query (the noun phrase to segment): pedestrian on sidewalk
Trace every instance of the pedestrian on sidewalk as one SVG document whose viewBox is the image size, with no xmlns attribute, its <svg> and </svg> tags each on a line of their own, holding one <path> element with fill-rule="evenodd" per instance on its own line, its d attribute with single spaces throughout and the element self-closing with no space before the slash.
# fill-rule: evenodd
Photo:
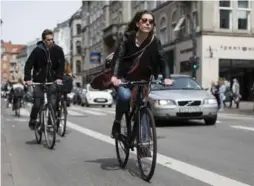
<svg viewBox="0 0 254 186">
<path fill-rule="evenodd" d="M 240 98 L 241 98 L 240 91 L 240 86 L 237 79 L 235 77 L 233 80 L 232 90 L 233 94 L 233 98 L 232 103 L 233 101 L 236 105 L 237 110 L 239 108 Z"/>
<path fill-rule="evenodd" d="M 220 79 L 219 82 L 219 86 L 220 84 L 219 88 L 219 92 L 220 106 L 220 111 L 223 111 L 224 109 L 224 103 L 225 105 L 224 101 L 226 97 L 225 98 L 226 86 L 224 80 L 225 79 Z"/>
</svg>

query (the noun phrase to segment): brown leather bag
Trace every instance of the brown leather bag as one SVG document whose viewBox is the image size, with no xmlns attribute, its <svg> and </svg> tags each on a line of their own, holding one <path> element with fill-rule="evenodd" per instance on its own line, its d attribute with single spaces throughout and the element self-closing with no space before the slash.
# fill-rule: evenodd
<svg viewBox="0 0 254 186">
<path fill-rule="evenodd" d="M 111 78 L 113 75 L 113 71 L 110 67 L 110 69 L 105 69 L 100 73 L 93 78 L 90 83 L 91 87 L 94 89 L 102 90 L 109 89 L 113 87 L 113 85 L 111 82 Z M 154 38 L 154 36 L 153 36 L 149 43 L 146 46 L 140 50 L 129 56 L 127 56 L 122 59 L 123 61 L 127 61 L 129 59 L 133 59 L 131 58 L 139 53 L 140 53 L 134 60 L 134 62 L 131 68 L 127 73 L 128 74 L 132 72 L 138 66 L 139 62 L 140 59 L 146 49 L 152 42 Z M 108 55 L 113 58 L 113 56 L 112 54 Z"/>
</svg>

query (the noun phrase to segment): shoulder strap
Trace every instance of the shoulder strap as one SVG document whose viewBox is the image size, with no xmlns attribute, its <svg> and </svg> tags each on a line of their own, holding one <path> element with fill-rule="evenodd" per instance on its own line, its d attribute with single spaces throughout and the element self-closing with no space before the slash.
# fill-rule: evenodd
<svg viewBox="0 0 254 186">
<path fill-rule="evenodd" d="M 153 35 L 151 40 L 150 41 L 145 47 L 138 51 L 133 54 L 129 55 L 130 56 L 123 57 L 123 59 L 130 58 L 138 54 L 139 53 L 140 53 L 138 57 L 136 58 L 140 58 L 148 46 L 150 46 L 150 45 L 154 39 L 155 36 Z"/>
</svg>

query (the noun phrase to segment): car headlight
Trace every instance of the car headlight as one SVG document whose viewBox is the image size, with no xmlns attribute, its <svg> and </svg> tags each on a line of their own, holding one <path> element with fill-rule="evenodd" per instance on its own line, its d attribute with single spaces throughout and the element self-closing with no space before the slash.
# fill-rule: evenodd
<svg viewBox="0 0 254 186">
<path fill-rule="evenodd" d="M 175 102 L 171 100 L 156 100 L 155 103 L 156 106 L 171 105 L 175 105 Z"/>
<path fill-rule="evenodd" d="M 204 104 L 217 104 L 217 100 L 215 99 L 205 99 L 203 103 Z"/>
</svg>

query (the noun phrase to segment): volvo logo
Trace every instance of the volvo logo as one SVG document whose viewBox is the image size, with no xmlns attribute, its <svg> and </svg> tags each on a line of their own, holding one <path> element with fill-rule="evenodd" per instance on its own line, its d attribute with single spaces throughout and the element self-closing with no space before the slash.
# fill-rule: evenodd
<svg viewBox="0 0 254 186">
<path fill-rule="evenodd" d="M 183 106 L 188 106 L 192 104 L 194 101 L 190 101 L 185 105 Z"/>
</svg>

